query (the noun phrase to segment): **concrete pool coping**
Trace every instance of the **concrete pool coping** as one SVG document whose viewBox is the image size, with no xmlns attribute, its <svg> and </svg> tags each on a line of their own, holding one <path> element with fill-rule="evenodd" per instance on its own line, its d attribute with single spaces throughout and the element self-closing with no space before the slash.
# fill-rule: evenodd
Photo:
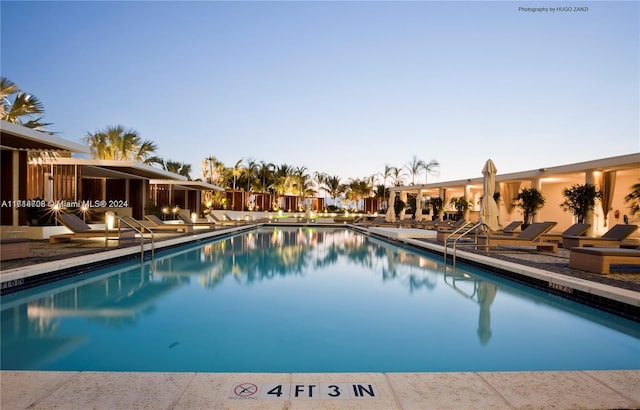
<svg viewBox="0 0 640 410">
<path fill-rule="evenodd" d="M 640 370 L 625 371 L 515 372 L 421 373 L 155 373 L 8 371 L 1 372 L 2 409 L 49 409 L 53 408 L 74 409 L 127 409 L 138 408 L 161 409 L 372 409 L 481 408 L 509 409 L 518 408 L 552 408 L 573 409 L 640 408 Z M 351 393 L 352 385 L 361 385 L 360 395 Z M 281 386 L 278 397 L 272 389 L 276 386 Z"/>
<path fill-rule="evenodd" d="M 92 372 L 0 371 L 1 390 L 0 407 L 13 409 L 28 408 L 161 408 L 174 409 L 193 408 L 290 409 L 303 408 L 405 409 L 420 408 L 603 408 L 640 408 L 640 370 L 619 371 L 468 372 L 456 373 L 257 373 L 150 373 Z M 465 257 L 515 270 L 525 275 L 540 276 L 560 286 L 570 286 L 637 306 L 640 302 L 640 293 L 582 280 L 470 253 Z M 140 248 L 132 247 L 10 270 L 2 273 L 3 284 L 10 276 L 14 280 L 47 273 L 53 268 L 62 269 L 74 268 L 81 264 L 140 254 Z M 349 385 L 355 383 L 375 386 L 376 397 L 324 398 L 294 397 L 291 386 Z M 249 397 L 233 397 L 234 386 L 249 383 L 260 387 L 277 384 L 289 385 L 289 396 L 267 398 L 262 390 Z M 164 249 L 252 228 L 241 226 L 231 229 L 173 238 L 156 244 L 156 250 Z M 438 252 L 437 246 L 420 240 L 391 234 L 389 238 Z"/>
</svg>

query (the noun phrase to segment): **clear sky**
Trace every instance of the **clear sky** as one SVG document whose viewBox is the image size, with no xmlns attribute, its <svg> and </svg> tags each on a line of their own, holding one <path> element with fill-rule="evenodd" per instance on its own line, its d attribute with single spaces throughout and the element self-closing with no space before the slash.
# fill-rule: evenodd
<svg viewBox="0 0 640 410">
<path fill-rule="evenodd" d="M 192 178 L 199 178 L 202 158 L 213 155 L 231 167 L 241 158 L 304 167 L 348 179 L 366 177 L 383 171 L 386 165 L 402 167 L 414 158 L 440 162 L 440 177 L 429 176 L 429 182 L 479 177 L 486 159 L 492 158 L 500 174 L 626 154 L 640 151 L 640 2 L 483 1 L 467 2 L 146 2 L 16 2 L 1 1 L 1 74 L 44 102 L 50 129 L 66 139 L 78 142 L 88 133 L 119 124 L 138 130 L 143 138 L 156 142 L 162 158 L 193 164 Z M 547 8 L 536 12 L 525 10 L 530 7 Z M 586 7 L 585 11 L 573 11 L 573 6 Z"/>
</svg>

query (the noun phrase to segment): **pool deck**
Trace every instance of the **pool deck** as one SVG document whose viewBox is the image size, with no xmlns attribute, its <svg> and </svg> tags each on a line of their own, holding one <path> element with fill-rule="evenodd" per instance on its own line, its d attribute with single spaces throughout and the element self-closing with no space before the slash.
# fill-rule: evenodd
<svg viewBox="0 0 640 410">
<path fill-rule="evenodd" d="M 5 409 L 128 409 L 133 408 L 166 409 L 412 409 L 441 408 L 550 408 L 573 409 L 640 408 L 640 369 L 626 371 L 473 372 L 463 373 L 258 373 L 161 373 L 0 371 L 0 408 Z M 631 306 L 640 306 L 640 275 L 621 273 L 600 277 L 568 268 L 564 262 L 566 255 L 552 255 L 531 251 L 506 250 L 489 254 L 460 251 L 459 257 L 548 281 L 563 289 L 575 289 L 615 300 Z M 58 270 L 140 253 L 140 245 L 115 246 L 107 252 L 99 242 L 80 241 L 71 245 L 40 243 L 33 250 L 34 256 L 25 262 L 14 261 L 1 265 L 0 278 L 3 284 Z M 442 247 L 434 241 L 435 233 L 389 228 L 371 228 L 371 233 L 429 250 L 442 252 Z M 245 227 L 233 227 L 225 230 L 200 231 L 187 235 L 166 235 L 158 240 L 156 250 L 241 230 Z"/>
</svg>

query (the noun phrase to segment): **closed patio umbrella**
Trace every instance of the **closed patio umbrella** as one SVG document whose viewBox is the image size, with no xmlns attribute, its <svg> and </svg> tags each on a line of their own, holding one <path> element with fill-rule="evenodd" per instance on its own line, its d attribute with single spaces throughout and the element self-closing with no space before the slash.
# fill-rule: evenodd
<svg viewBox="0 0 640 410">
<path fill-rule="evenodd" d="M 391 192 L 390 192 L 388 204 L 388 207 L 385 220 L 391 223 L 396 222 L 394 207 L 395 203 L 395 193 Z"/>
<path fill-rule="evenodd" d="M 416 208 L 414 216 L 414 219 L 418 221 L 422 219 L 422 191 L 418 189 L 418 192 L 416 200 Z"/>
<path fill-rule="evenodd" d="M 499 216 L 499 210 L 493 196 L 495 192 L 495 176 L 497 172 L 495 165 L 490 158 L 485 164 L 482 171 L 483 175 L 483 196 L 481 201 L 480 220 L 488 226 L 493 231 L 500 229 Z"/>
</svg>

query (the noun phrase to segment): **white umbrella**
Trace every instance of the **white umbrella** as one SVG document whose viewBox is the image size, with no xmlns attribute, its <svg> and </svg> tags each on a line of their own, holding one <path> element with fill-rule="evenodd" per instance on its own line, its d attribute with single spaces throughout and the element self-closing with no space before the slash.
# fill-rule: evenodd
<svg viewBox="0 0 640 410">
<path fill-rule="evenodd" d="M 421 190 L 418 190 L 418 192 L 416 200 L 416 208 L 414 218 L 416 220 L 421 220 L 422 214 L 422 194 Z"/>
<path fill-rule="evenodd" d="M 493 231 L 500 229 L 499 216 L 499 210 L 493 196 L 495 192 L 495 177 L 497 170 L 492 160 L 488 159 L 482 171 L 484 177 L 483 180 L 483 196 L 481 201 L 480 220 L 488 226 Z"/>
<path fill-rule="evenodd" d="M 394 207 L 395 197 L 395 193 L 391 192 L 390 192 L 388 204 L 388 207 L 385 220 L 392 223 L 396 221 Z"/>
</svg>

